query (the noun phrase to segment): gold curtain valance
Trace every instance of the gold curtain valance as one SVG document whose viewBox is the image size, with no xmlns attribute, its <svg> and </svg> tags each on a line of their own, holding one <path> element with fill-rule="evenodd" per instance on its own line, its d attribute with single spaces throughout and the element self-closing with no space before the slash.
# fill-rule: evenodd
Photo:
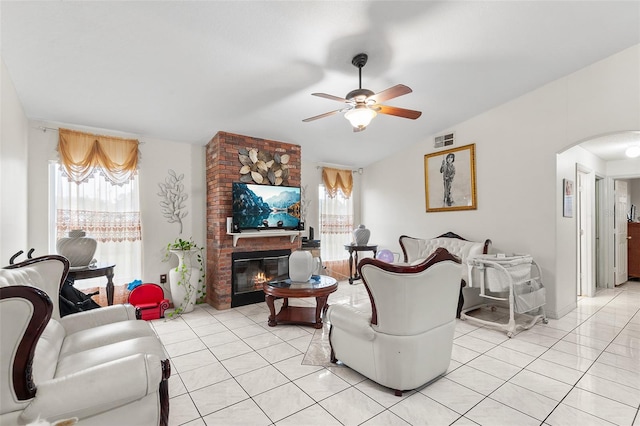
<svg viewBox="0 0 640 426">
<path fill-rule="evenodd" d="M 353 178 L 351 170 L 345 170 L 323 167 L 322 172 L 322 179 L 327 192 L 330 198 L 334 198 L 336 195 L 338 190 L 341 190 L 345 198 L 350 198 L 353 187 Z"/>
<path fill-rule="evenodd" d="M 58 150 L 60 157 L 61 163 L 70 179 L 77 183 L 85 182 L 99 168 L 107 180 L 116 185 L 121 185 L 132 179 L 137 170 L 139 153 L 138 148 L 139 142 L 135 139 L 127 139 L 115 137 L 95 135 L 61 128 L 59 132 Z"/>
</svg>

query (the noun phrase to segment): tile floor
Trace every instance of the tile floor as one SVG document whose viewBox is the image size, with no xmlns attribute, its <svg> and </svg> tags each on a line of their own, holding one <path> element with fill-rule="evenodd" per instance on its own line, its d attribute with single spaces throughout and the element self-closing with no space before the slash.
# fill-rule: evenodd
<svg viewBox="0 0 640 426">
<path fill-rule="evenodd" d="M 640 282 L 628 282 L 614 289 L 599 291 L 594 298 L 581 298 L 576 309 L 559 320 L 550 319 L 548 324 L 539 324 L 508 339 L 504 332 L 458 320 L 451 363 L 446 375 L 426 386 L 398 397 L 345 366 L 329 364 L 326 341 L 329 327 L 319 330 L 291 325 L 267 326 L 268 309 L 264 303 L 218 311 L 207 305 L 199 305 L 194 311 L 174 320 L 157 320 L 152 323 L 171 358 L 172 374 L 170 381 L 170 425 L 278 425 L 475 425 L 640 425 Z M 329 303 L 348 303 L 365 307 L 369 305 L 364 285 L 350 285 L 345 282 L 329 298 Z M 314 299 L 297 299 L 290 304 L 314 303 Z"/>
</svg>

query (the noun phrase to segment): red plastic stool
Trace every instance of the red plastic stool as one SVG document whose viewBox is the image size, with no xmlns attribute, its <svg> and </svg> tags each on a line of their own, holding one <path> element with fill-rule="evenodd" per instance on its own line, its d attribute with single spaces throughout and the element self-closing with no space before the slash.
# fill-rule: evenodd
<svg viewBox="0 0 640 426">
<path fill-rule="evenodd" d="M 140 309 L 143 320 L 148 320 L 164 318 L 164 313 L 167 308 L 169 308 L 169 300 L 164 297 L 163 289 L 158 284 L 146 283 L 140 285 L 133 289 L 129 295 L 128 302 L 134 306 Z"/>
</svg>

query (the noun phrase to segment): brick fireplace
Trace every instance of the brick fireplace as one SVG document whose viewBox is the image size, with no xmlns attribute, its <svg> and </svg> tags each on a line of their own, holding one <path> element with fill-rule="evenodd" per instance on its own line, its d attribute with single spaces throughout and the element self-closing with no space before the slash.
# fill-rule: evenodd
<svg viewBox="0 0 640 426">
<path fill-rule="evenodd" d="M 238 157 L 238 150 L 242 148 L 249 149 L 253 148 L 264 152 L 290 155 L 288 186 L 301 186 L 301 149 L 299 145 L 222 132 L 218 132 L 207 145 L 206 150 L 207 221 L 207 250 L 206 273 L 207 303 L 219 310 L 231 308 L 232 282 L 232 253 L 237 252 L 244 252 L 278 250 L 298 250 L 301 244 L 299 236 L 292 242 L 289 236 L 279 236 L 245 239 L 240 238 L 234 248 L 232 236 L 227 234 L 227 217 L 232 217 L 232 183 L 239 181 L 241 176 L 239 172 L 242 166 Z"/>
</svg>

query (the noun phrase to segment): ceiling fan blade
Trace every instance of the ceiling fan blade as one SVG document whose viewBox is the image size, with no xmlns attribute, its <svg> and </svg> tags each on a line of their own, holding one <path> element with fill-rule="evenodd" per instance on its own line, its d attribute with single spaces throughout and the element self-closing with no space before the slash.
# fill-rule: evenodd
<svg viewBox="0 0 640 426">
<path fill-rule="evenodd" d="M 349 102 L 347 99 L 328 94 L 322 93 L 312 93 L 313 96 L 316 96 L 324 98 L 331 100 L 336 100 L 336 101 L 348 103 Z"/>
<path fill-rule="evenodd" d="M 306 122 L 308 122 L 316 120 L 322 118 L 330 116 L 339 112 L 341 112 L 345 109 L 338 109 L 340 110 L 336 110 L 322 114 L 304 119 L 301 121 Z"/>
<path fill-rule="evenodd" d="M 380 92 L 368 97 L 367 100 L 373 100 L 377 103 L 383 102 L 387 100 L 407 94 L 412 92 L 412 89 L 407 86 L 400 84 L 392 87 L 384 90 Z"/>
<path fill-rule="evenodd" d="M 422 113 L 419 111 L 389 106 L 383 105 L 377 105 L 379 108 L 378 113 L 397 116 L 399 117 L 411 119 L 416 119 L 420 117 Z"/>
</svg>

